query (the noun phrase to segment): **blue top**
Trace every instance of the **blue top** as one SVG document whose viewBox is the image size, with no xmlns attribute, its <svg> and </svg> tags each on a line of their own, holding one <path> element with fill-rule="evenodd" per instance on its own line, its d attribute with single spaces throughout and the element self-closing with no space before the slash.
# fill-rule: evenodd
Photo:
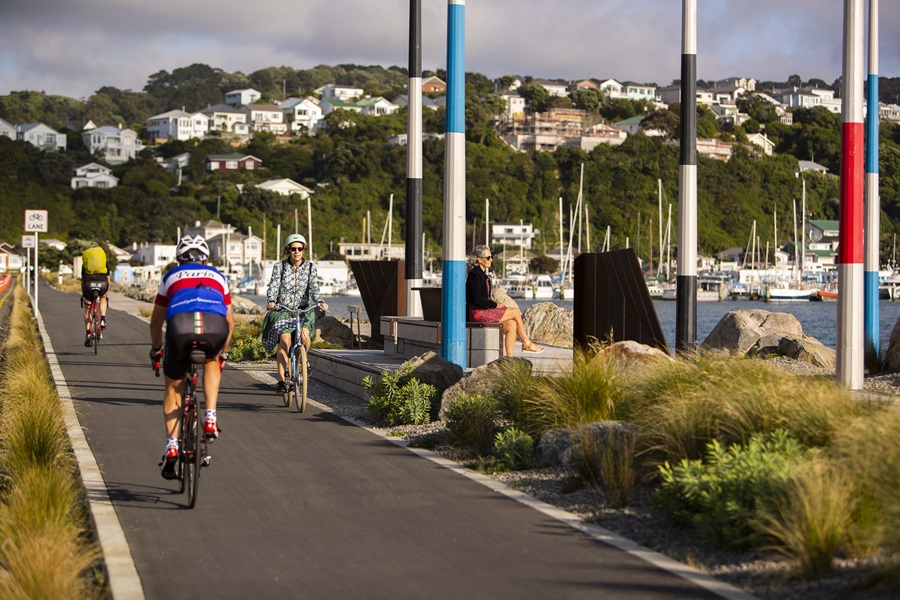
<svg viewBox="0 0 900 600">
<path fill-rule="evenodd" d="M 155 302 L 158 305 L 167 307 L 166 320 L 168 320 L 175 314 L 186 312 L 196 312 L 211 313 L 226 316 L 231 300 L 227 280 L 218 270 L 211 266 L 198 263 L 188 263 L 174 268 L 163 277 Z"/>
</svg>

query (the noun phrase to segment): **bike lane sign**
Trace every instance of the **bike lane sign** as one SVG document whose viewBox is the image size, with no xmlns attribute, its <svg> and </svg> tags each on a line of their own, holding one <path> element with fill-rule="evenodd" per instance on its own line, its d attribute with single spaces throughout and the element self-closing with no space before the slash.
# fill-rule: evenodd
<svg viewBox="0 0 900 600">
<path fill-rule="evenodd" d="M 26 233 L 44 233 L 48 232 L 48 210 L 25 210 L 25 229 Z"/>
</svg>

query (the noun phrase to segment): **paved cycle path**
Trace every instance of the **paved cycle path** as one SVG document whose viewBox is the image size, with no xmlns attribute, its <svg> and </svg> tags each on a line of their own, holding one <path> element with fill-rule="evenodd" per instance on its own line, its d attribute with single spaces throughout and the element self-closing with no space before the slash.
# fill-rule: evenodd
<svg viewBox="0 0 900 600">
<path fill-rule="evenodd" d="M 218 410 L 223 434 L 211 447 L 212 465 L 202 472 L 197 508 L 185 509 L 187 497 L 177 493 L 177 482 L 163 481 L 157 465 L 163 450 L 162 379 L 156 379 L 148 363 L 149 337 L 147 322 L 110 307 L 107 330 L 97 356 L 83 345 L 83 324 L 77 296 L 42 287 L 39 308 L 57 360 L 66 379 L 83 430 L 104 479 L 147 598 L 267 599 L 272 598 L 520 598 L 715 598 L 713 593 L 624 551 L 595 540 L 550 517 L 311 405 L 302 416 L 280 406 L 280 397 L 244 373 L 225 368 Z"/>
</svg>

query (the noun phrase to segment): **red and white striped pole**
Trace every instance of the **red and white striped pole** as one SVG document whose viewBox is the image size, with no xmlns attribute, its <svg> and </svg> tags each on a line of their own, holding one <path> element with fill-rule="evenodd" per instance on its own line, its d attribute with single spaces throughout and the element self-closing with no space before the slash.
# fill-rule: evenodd
<svg viewBox="0 0 900 600">
<path fill-rule="evenodd" d="M 864 382 L 864 329 L 863 325 L 864 303 L 864 172 L 863 168 L 864 150 L 863 97 L 864 0 L 844 0 L 843 68 L 842 77 L 842 147 L 839 225 L 838 271 L 840 290 L 838 301 L 837 345 L 837 364 L 836 375 L 839 384 L 851 390 L 861 390 Z"/>
</svg>

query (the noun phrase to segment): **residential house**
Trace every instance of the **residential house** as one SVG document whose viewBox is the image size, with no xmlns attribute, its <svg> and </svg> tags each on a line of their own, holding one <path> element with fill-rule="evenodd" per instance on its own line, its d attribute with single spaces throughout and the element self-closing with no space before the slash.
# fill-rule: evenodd
<svg viewBox="0 0 900 600">
<path fill-rule="evenodd" d="M 518 151 L 553 151 L 571 138 L 579 138 L 583 136 L 585 125 L 589 118 L 585 110 L 556 108 L 544 113 L 535 113 L 529 114 L 520 119 L 501 121 L 501 137 L 505 142 Z"/>
<path fill-rule="evenodd" d="M 824 269 L 831 269 L 835 267 L 837 253 L 839 245 L 839 221 L 833 220 L 811 220 L 806 220 L 806 238 L 807 242 L 806 257 L 804 264 L 804 271 L 812 271 Z"/>
<path fill-rule="evenodd" d="M 879 106 L 879 114 L 881 119 L 896 123 L 900 123 L 900 105 L 896 104 L 885 104 L 881 103 Z"/>
<path fill-rule="evenodd" d="M 407 132 L 388 137 L 388 144 L 392 146 L 405 146 L 408 142 L 408 136 Z M 445 136 L 445 133 L 423 132 L 422 137 L 423 141 L 432 139 L 443 140 Z"/>
<path fill-rule="evenodd" d="M 67 144 L 66 136 L 62 134 L 42 123 L 29 123 L 16 126 L 16 139 L 28 142 L 37 147 L 46 150 L 65 151 Z"/>
<path fill-rule="evenodd" d="M 247 114 L 250 127 L 252 132 L 268 132 L 277 135 L 287 134 L 288 126 L 285 122 L 285 114 L 279 106 L 270 104 L 251 104 L 245 106 L 241 109 Z"/>
<path fill-rule="evenodd" d="M 753 144 L 760 147 L 765 155 L 770 156 L 773 154 L 775 145 L 766 135 L 763 131 L 762 133 L 758 133 L 748 134 L 748 140 Z"/>
<path fill-rule="evenodd" d="M 4 242 L 0 242 L 0 273 L 18 272 L 24 268 L 26 263 L 25 257 L 17 252 L 11 244 Z"/>
<path fill-rule="evenodd" d="M 248 117 L 246 112 L 236 107 L 225 104 L 216 104 L 200 111 L 208 119 L 208 131 L 218 131 L 240 135 L 248 135 L 250 131 L 249 125 L 247 121 Z"/>
<path fill-rule="evenodd" d="M 262 97 L 262 93 L 252 88 L 235 90 L 226 93 L 225 98 L 225 104 L 231 106 L 237 106 L 253 104 Z"/>
<path fill-rule="evenodd" d="M 365 91 L 361 88 L 332 84 L 328 84 L 313 91 L 321 96 L 322 99 L 329 99 L 336 98 L 345 101 L 349 101 L 363 97 Z"/>
<path fill-rule="evenodd" d="M 136 132 L 130 129 L 122 129 L 121 127 L 103 126 L 82 133 L 83 142 L 91 154 L 110 164 L 121 164 L 136 157 L 137 153 L 143 150 L 143 145 Z"/>
<path fill-rule="evenodd" d="M 664 133 L 657 129 L 645 129 L 642 124 L 645 118 L 642 116 L 636 116 L 612 124 L 615 128 L 623 130 L 629 135 L 633 135 L 641 131 L 647 136 L 656 137 L 664 137 Z"/>
<path fill-rule="evenodd" d="M 798 162 L 801 173 L 805 171 L 812 171 L 820 174 L 824 174 L 828 172 L 828 168 L 824 166 L 813 161 L 799 160 Z"/>
<path fill-rule="evenodd" d="M 607 79 L 602 81 L 599 85 L 601 92 L 609 98 L 612 99 L 616 98 L 620 99 L 624 99 L 628 97 L 622 83 L 614 79 Z"/>
<path fill-rule="evenodd" d="M 437 100 L 427 96 L 422 96 L 421 100 L 422 104 L 422 108 L 427 108 L 433 110 L 438 110 L 439 104 Z M 394 98 L 392 102 L 400 108 L 404 108 L 408 106 L 409 102 L 409 98 L 407 94 L 402 94 Z"/>
<path fill-rule="evenodd" d="M 132 259 L 144 265 L 156 268 L 161 269 L 172 263 L 176 262 L 176 245 L 172 244 L 150 243 L 145 242 L 140 244 L 133 243 L 131 252 L 132 254 Z"/>
<path fill-rule="evenodd" d="M 504 89 L 510 91 L 514 91 L 521 87 L 523 82 L 521 77 L 516 76 L 512 76 L 510 84 Z M 498 85 L 499 87 L 499 82 Z"/>
<path fill-rule="evenodd" d="M 660 101 L 668 105 L 681 102 L 681 85 L 672 85 L 657 89 L 657 93 L 659 97 Z M 714 96 L 711 91 L 697 88 L 696 93 L 696 100 L 698 104 L 710 106 L 714 104 Z"/>
<path fill-rule="evenodd" d="M 538 232 L 536 231 L 531 223 L 525 223 L 520 221 L 519 223 L 491 223 L 491 245 L 501 246 L 503 245 L 520 247 L 527 250 L 531 249 L 535 238 Z"/>
<path fill-rule="evenodd" d="M 642 84 L 630 81 L 627 81 L 622 84 L 626 97 L 631 100 L 640 100 L 652 102 L 656 99 L 656 86 L 651 84 Z"/>
<path fill-rule="evenodd" d="M 725 79 L 713 82 L 714 87 L 723 87 L 732 86 L 741 88 L 749 92 L 755 91 L 757 82 L 754 78 L 730 77 Z"/>
<path fill-rule="evenodd" d="M 436 76 L 431 76 L 422 80 L 422 91 L 427 93 L 430 92 L 446 92 L 447 87 L 445 82 Z"/>
<path fill-rule="evenodd" d="M 833 90 L 820 88 L 801 88 L 793 87 L 774 91 L 773 96 L 779 99 L 782 104 L 789 107 L 794 107 L 813 108 L 817 106 L 822 106 L 834 113 L 840 114 L 842 105 L 841 99 L 835 99 Z"/>
<path fill-rule="evenodd" d="M 284 196 L 291 196 L 297 193 L 303 199 L 307 198 L 314 192 L 306 187 L 288 178 L 282 178 L 280 179 L 272 179 L 257 185 L 255 187 L 277 193 Z"/>
<path fill-rule="evenodd" d="M 734 105 L 737 101 L 746 91 L 744 88 L 732 85 L 726 86 L 719 86 L 711 88 L 708 91 L 713 95 L 713 103 L 722 104 Z"/>
<path fill-rule="evenodd" d="M 320 101 L 324 114 L 329 114 L 335 110 L 342 109 L 360 113 L 369 116 L 378 116 L 392 114 L 398 110 L 400 107 L 380 96 L 373 98 L 366 98 L 356 101 L 345 101 L 335 97 L 324 98 Z"/>
<path fill-rule="evenodd" d="M 725 142 L 715 138 L 698 138 L 696 142 L 696 150 L 698 155 L 716 159 L 725 162 L 729 161 L 733 154 L 733 144 L 729 142 Z"/>
<path fill-rule="evenodd" d="M 568 86 L 566 83 L 562 83 L 558 81 L 546 80 L 535 80 L 532 82 L 545 88 L 550 96 L 564 97 L 568 97 Z"/>
<path fill-rule="evenodd" d="M 207 135 L 209 128 L 209 118 L 202 112 L 189 113 L 182 110 L 173 110 L 152 117 L 146 121 L 149 136 L 158 143 L 163 143 L 176 140 L 183 141 L 191 139 L 202 139 Z"/>
<path fill-rule="evenodd" d="M 571 87 L 573 91 L 591 90 L 595 90 L 599 91 L 599 85 L 594 81 L 590 79 L 586 79 L 584 80 L 576 81 Z"/>
<path fill-rule="evenodd" d="M 203 237 L 207 240 L 218 235 L 229 234 L 236 232 L 236 228 L 230 225 L 224 224 L 216 220 L 212 220 L 202 221 L 196 220 L 193 225 L 185 226 L 183 235 L 188 236 L 195 236 L 199 235 Z"/>
<path fill-rule="evenodd" d="M 245 155 L 238 153 L 234 153 L 226 155 L 207 155 L 205 159 L 206 171 L 223 171 L 228 172 L 242 170 L 258 170 L 262 164 L 261 160 L 251 155 Z"/>
<path fill-rule="evenodd" d="M 9 138 L 13 140 L 17 140 L 17 128 L 13 125 L 4 120 L 5 119 L 0 118 L 0 136 L 4 136 Z"/>
<path fill-rule="evenodd" d="M 405 244 L 356 243 L 348 242 L 341 242 L 338 248 L 338 252 L 346 257 L 350 260 L 390 260 L 399 259 L 401 260 L 405 258 Z"/>
<path fill-rule="evenodd" d="M 578 147 L 588 152 L 592 150 L 600 144 L 619 145 L 623 143 L 628 135 L 625 131 L 603 123 L 599 123 L 585 128 L 584 135 L 576 138 L 570 138 L 565 141 L 565 145 Z"/>
<path fill-rule="evenodd" d="M 504 100 L 506 107 L 504 114 L 508 119 L 515 119 L 523 117 L 525 113 L 526 103 L 526 99 L 516 91 L 509 91 L 500 94 L 500 98 Z"/>
<path fill-rule="evenodd" d="M 102 189 L 108 189 L 118 186 L 119 179 L 113 175 L 111 169 L 97 163 L 92 162 L 75 169 L 75 175 L 71 181 L 71 185 L 72 189 L 77 189 L 85 187 L 94 187 Z"/>
<path fill-rule="evenodd" d="M 286 119 L 289 123 L 291 131 L 295 133 L 314 133 L 324 125 L 324 112 L 318 100 L 312 97 L 306 97 L 304 98 L 290 98 L 279 105 L 285 115 Z"/>
<path fill-rule="evenodd" d="M 191 156 L 189 152 L 185 152 L 169 158 L 156 157 L 157 163 L 165 170 L 174 172 L 185 168 L 189 165 Z"/>
<path fill-rule="evenodd" d="M 251 263 L 259 264 L 262 259 L 262 239 L 253 235 L 246 235 L 237 231 L 228 233 L 221 233 L 206 239 L 210 249 L 210 259 L 216 263 L 224 265 L 230 270 L 237 266 L 241 266 L 241 269 L 237 269 L 240 273 L 249 272 Z M 245 272 L 244 266 L 248 267 Z"/>
</svg>

